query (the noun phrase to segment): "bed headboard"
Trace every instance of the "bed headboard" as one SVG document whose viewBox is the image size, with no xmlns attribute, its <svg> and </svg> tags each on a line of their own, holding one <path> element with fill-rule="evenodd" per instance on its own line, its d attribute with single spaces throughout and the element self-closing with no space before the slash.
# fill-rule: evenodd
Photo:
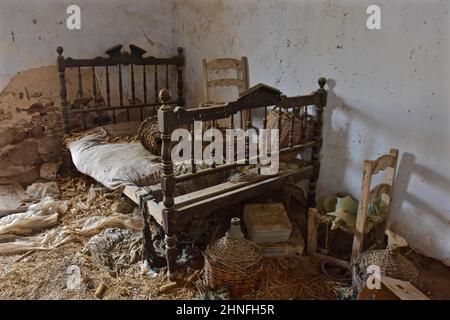
<svg viewBox="0 0 450 320">
<path fill-rule="evenodd" d="M 178 105 L 184 105 L 182 72 L 184 64 L 183 48 L 178 48 L 178 55 L 168 58 L 157 58 L 152 56 L 144 57 L 146 51 L 134 45 L 129 45 L 130 52 L 122 52 L 122 45 L 117 45 L 105 51 L 107 57 L 97 57 L 90 59 L 77 59 L 63 57 L 63 47 L 59 46 L 56 50 L 58 54 L 57 60 L 59 76 L 61 106 L 63 121 L 64 132 L 68 133 L 79 130 L 85 130 L 96 126 L 123 121 L 131 121 L 131 111 L 138 112 L 138 117 L 141 122 L 147 114 L 156 114 L 157 107 L 161 105 L 157 95 L 160 90 L 176 86 L 177 98 L 172 102 Z M 74 101 L 68 101 L 66 72 L 69 68 L 73 70 L 77 89 Z M 118 119 L 119 114 L 123 119 Z M 89 88 L 86 88 L 88 82 Z"/>
</svg>

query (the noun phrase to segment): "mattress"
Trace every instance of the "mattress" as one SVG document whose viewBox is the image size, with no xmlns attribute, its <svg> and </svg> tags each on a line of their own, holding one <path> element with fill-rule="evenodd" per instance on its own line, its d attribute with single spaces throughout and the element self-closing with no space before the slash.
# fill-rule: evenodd
<svg viewBox="0 0 450 320">
<path fill-rule="evenodd" d="M 134 139 L 120 138 L 118 142 L 110 142 L 117 140 L 108 131 L 99 126 L 94 132 L 90 131 L 78 135 L 79 140 L 70 140 L 65 145 L 70 152 L 72 161 L 78 171 L 91 177 L 106 187 L 112 189 L 117 189 L 128 184 L 133 184 L 139 187 L 145 186 L 149 186 L 160 183 L 160 178 L 162 171 L 162 163 L 160 157 L 149 152 L 138 142 Z M 199 189 L 207 187 L 226 181 L 230 176 L 236 173 L 236 170 L 228 170 L 195 178 L 181 183 L 177 183 L 176 195 L 188 193 Z M 174 163 L 174 174 L 176 176 L 192 172 L 190 163 L 182 163 Z M 196 169 L 203 169 L 210 166 L 203 164 Z"/>
</svg>

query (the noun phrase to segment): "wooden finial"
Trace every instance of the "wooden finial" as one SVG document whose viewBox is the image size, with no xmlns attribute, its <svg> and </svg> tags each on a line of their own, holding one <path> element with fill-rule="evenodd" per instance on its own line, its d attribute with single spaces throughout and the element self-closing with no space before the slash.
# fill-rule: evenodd
<svg viewBox="0 0 450 320">
<path fill-rule="evenodd" d="M 321 77 L 318 79 L 318 83 L 321 89 L 323 89 L 326 83 L 326 79 L 325 77 Z"/>
<path fill-rule="evenodd" d="M 58 46 L 56 49 L 56 50 L 59 56 L 60 55 L 61 56 L 63 52 L 63 47 L 62 46 Z"/>
<path fill-rule="evenodd" d="M 131 44 L 129 46 L 131 54 L 132 55 L 137 57 L 142 58 L 142 57 L 146 52 L 145 50 L 135 45 Z"/>
<path fill-rule="evenodd" d="M 110 48 L 105 51 L 106 54 L 111 57 L 114 56 L 119 56 L 121 54 L 121 50 L 123 46 L 122 47 L 121 43 Z"/>
<path fill-rule="evenodd" d="M 159 97 L 162 103 L 165 104 L 170 101 L 171 97 L 171 93 L 170 90 L 166 89 L 162 89 L 159 93 Z"/>
<path fill-rule="evenodd" d="M 184 49 L 182 47 L 178 47 L 177 50 L 178 54 L 181 55 L 183 54 Z"/>
</svg>

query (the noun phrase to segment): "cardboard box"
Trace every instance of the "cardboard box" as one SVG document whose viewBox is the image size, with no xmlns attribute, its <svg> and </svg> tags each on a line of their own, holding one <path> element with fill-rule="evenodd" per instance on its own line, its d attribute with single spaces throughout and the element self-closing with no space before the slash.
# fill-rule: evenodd
<svg viewBox="0 0 450 320">
<path fill-rule="evenodd" d="M 286 242 L 288 241 L 292 230 L 292 226 L 287 214 L 282 203 L 266 203 L 262 204 L 249 204 L 244 207 L 244 222 L 247 228 L 250 240 L 256 243 L 261 244 Z"/>
</svg>

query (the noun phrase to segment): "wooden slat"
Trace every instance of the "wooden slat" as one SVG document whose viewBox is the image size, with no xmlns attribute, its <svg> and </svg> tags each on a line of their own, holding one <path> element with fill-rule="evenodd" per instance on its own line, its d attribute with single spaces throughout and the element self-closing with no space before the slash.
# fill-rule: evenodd
<svg viewBox="0 0 450 320">
<path fill-rule="evenodd" d="M 242 69 L 243 65 L 241 61 L 239 60 L 228 58 L 219 58 L 221 59 L 217 59 L 207 62 L 206 65 L 208 69 L 222 70 L 231 69 Z"/>
<path fill-rule="evenodd" d="M 369 200 L 368 197 L 370 190 L 371 181 L 373 173 L 374 166 L 374 162 L 367 159 L 364 163 L 362 185 L 361 183 L 360 199 L 358 209 L 355 229 L 355 233 L 353 242 L 352 255 L 352 262 L 359 258 L 362 249 L 365 230 L 367 220 Z"/>
<path fill-rule="evenodd" d="M 79 67 L 83 67 L 100 66 L 102 67 L 107 65 L 110 66 L 114 66 L 119 64 L 123 64 L 146 65 L 175 65 L 180 66 L 184 65 L 183 57 L 163 58 L 159 58 L 151 57 L 143 58 L 133 57 L 128 55 L 120 58 L 107 58 L 99 57 L 92 59 L 74 59 L 69 57 L 64 59 L 64 63 L 66 68 Z"/>
<path fill-rule="evenodd" d="M 348 268 L 350 265 L 351 264 L 347 261 L 343 260 L 327 255 L 322 254 L 317 252 L 315 252 L 311 254 L 314 257 L 321 260 L 330 262 L 334 264 L 343 268 Z"/>
<path fill-rule="evenodd" d="M 389 155 L 383 155 L 381 156 L 375 160 L 374 171 L 373 169 L 373 174 L 376 174 L 390 167 L 394 167 L 395 162 L 395 158 L 393 156 Z"/>
<path fill-rule="evenodd" d="M 163 225 L 163 223 L 162 208 L 160 207 L 156 201 L 150 200 L 146 202 L 146 207 L 150 215 L 154 217 L 158 224 Z M 139 205 L 139 198 L 140 194 L 146 193 L 146 191 L 134 185 L 126 185 L 123 190 L 122 193 L 135 203 Z"/>
<path fill-rule="evenodd" d="M 257 181 L 263 180 L 269 178 L 266 176 L 256 176 L 254 180 L 249 181 L 235 182 L 227 182 L 223 183 L 207 188 L 176 197 L 175 198 L 175 208 L 187 205 L 210 197 L 230 191 L 234 190 L 253 183 Z"/>
<path fill-rule="evenodd" d="M 308 211 L 308 224 L 307 245 L 307 251 L 309 255 L 313 254 L 317 251 L 318 231 L 319 222 L 320 214 L 317 208 L 309 208 Z"/>
<path fill-rule="evenodd" d="M 127 105 L 119 106 L 101 107 L 85 109 L 87 108 L 70 109 L 69 112 L 70 114 L 83 113 L 96 112 L 114 110 L 134 109 L 142 107 L 154 106 L 153 107 L 162 105 L 159 103 L 148 103 L 146 104 Z M 169 103 L 175 104 L 176 102 L 177 101 L 172 101 Z"/>
<path fill-rule="evenodd" d="M 217 79 L 213 80 L 209 80 L 207 83 L 208 87 L 223 86 L 235 86 L 239 87 L 243 89 L 245 88 L 245 84 L 243 80 L 237 79 Z"/>
<path fill-rule="evenodd" d="M 194 173 L 189 173 L 177 176 L 176 179 L 177 182 L 186 181 L 195 178 L 211 174 L 228 170 L 241 166 L 243 165 L 238 163 L 234 162 L 232 163 L 228 163 L 218 166 L 214 168 L 209 168 L 198 171 Z M 317 144 L 314 140 L 305 144 L 297 145 L 290 148 L 285 148 L 280 150 L 279 155 L 288 153 L 297 152 L 304 149 L 313 147 Z M 253 157 L 248 160 L 250 161 L 257 160 L 258 155 L 257 157 Z M 269 158 L 270 157 L 271 153 L 268 153 Z M 253 165 L 256 166 L 258 165 Z"/>
<path fill-rule="evenodd" d="M 282 95 L 281 97 L 281 101 L 280 105 L 284 108 L 291 108 L 299 106 L 318 105 L 321 101 L 320 102 L 321 97 L 320 94 L 316 92 L 313 93 L 313 94 L 301 96 L 287 97 Z"/>
<path fill-rule="evenodd" d="M 282 188 L 285 182 L 289 180 L 295 181 L 310 178 L 314 171 L 314 166 L 309 166 L 298 170 L 295 170 L 272 177 L 267 178 L 261 181 L 255 182 L 233 190 L 215 195 L 211 196 L 205 196 L 203 199 L 184 206 L 179 206 L 176 211 L 179 217 L 192 217 L 191 214 L 201 215 L 202 214 L 208 214 L 221 207 L 224 207 L 224 202 L 228 206 L 241 202 L 244 200 L 278 188 Z"/>
</svg>

